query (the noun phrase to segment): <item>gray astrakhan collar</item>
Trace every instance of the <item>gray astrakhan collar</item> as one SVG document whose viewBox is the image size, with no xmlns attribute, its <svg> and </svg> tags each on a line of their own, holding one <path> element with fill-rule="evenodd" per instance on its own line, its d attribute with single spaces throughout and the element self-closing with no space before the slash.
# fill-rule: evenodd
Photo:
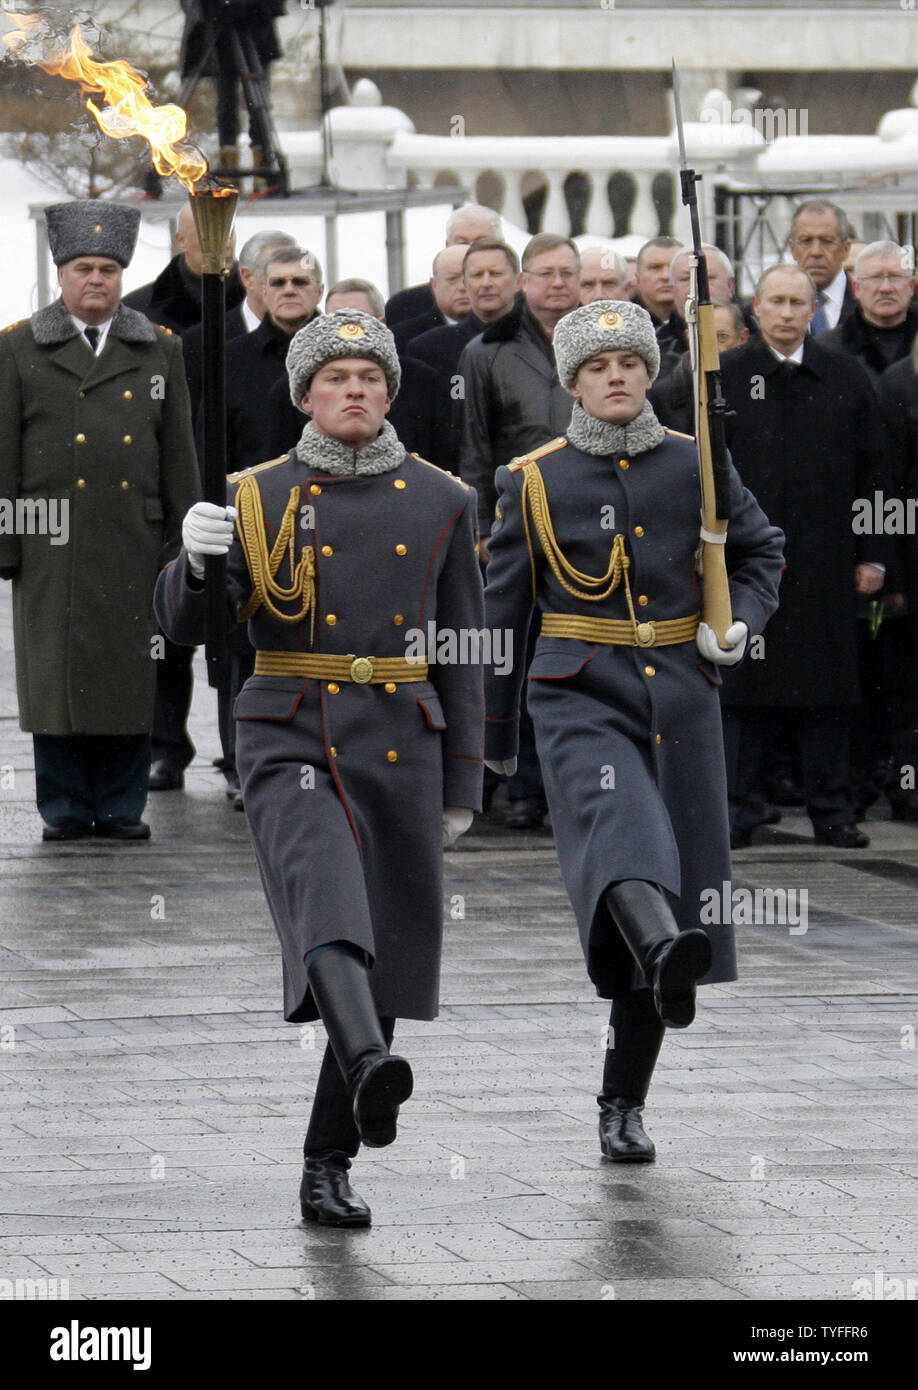
<svg viewBox="0 0 918 1390">
<path fill-rule="evenodd" d="M 646 452 L 662 443 L 667 434 L 657 419 L 649 402 L 645 403 L 639 414 L 624 426 L 601 420 L 588 414 L 577 400 L 574 404 L 571 420 L 566 433 L 568 441 L 583 452 L 598 457 L 621 453 L 630 457 Z"/>
<path fill-rule="evenodd" d="M 76 336 L 78 332 L 61 298 L 34 314 L 31 320 L 32 333 L 36 343 L 43 346 L 63 343 Z M 129 342 L 151 342 L 156 340 L 155 326 L 142 314 L 120 303 L 111 322 L 108 335 Z"/>
<path fill-rule="evenodd" d="M 383 474 L 397 468 L 405 458 L 405 449 L 399 440 L 394 427 L 386 420 L 378 437 L 358 451 L 319 431 L 311 420 L 306 425 L 296 446 L 296 456 L 310 471 L 317 470 L 338 476 L 370 476 Z"/>
</svg>

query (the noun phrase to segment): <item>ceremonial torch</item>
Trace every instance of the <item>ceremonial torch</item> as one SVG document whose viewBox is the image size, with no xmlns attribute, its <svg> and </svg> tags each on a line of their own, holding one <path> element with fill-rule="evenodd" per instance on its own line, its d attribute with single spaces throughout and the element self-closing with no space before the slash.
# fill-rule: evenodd
<svg viewBox="0 0 918 1390">
<path fill-rule="evenodd" d="M 225 282 L 227 275 L 225 251 L 230 234 L 239 190 L 200 179 L 190 190 L 190 201 L 202 251 L 202 333 L 203 377 L 202 381 L 203 481 L 204 500 L 223 507 L 226 503 Z M 209 684 L 217 685 L 218 669 L 226 650 L 226 556 L 205 556 L 205 582 L 207 613 L 206 658 Z"/>
<path fill-rule="evenodd" d="M 700 177 L 687 164 L 677 69 L 674 61 L 672 67 L 674 101 L 680 156 L 681 193 L 683 204 L 689 209 L 692 232 L 692 249 L 689 255 L 690 291 L 685 310 L 693 372 L 696 436 L 699 453 L 702 491 L 701 560 L 703 619 L 712 629 L 722 650 L 730 649 L 724 635 L 733 623 L 725 556 L 726 536 L 730 512 L 730 474 L 724 427 L 726 404 L 722 392 L 719 356 L 706 262 L 702 247 L 696 189 Z"/>
<path fill-rule="evenodd" d="M 205 500 L 224 506 L 226 501 L 225 396 L 225 253 L 238 197 L 237 189 L 219 183 L 209 175 L 206 159 L 187 137 L 187 113 L 175 104 L 155 105 L 149 100 L 147 79 L 126 60 L 103 61 L 94 55 L 77 23 L 67 34 L 54 14 L 4 13 L 12 29 L 0 37 L 11 53 L 48 73 L 78 82 L 87 107 L 104 133 L 112 138 L 142 137 L 149 143 L 154 167 L 160 176 L 176 175 L 188 192 L 203 254 L 202 286 L 204 483 Z M 216 684 L 216 667 L 224 656 L 226 640 L 225 558 L 206 556 L 207 624 L 206 656 L 210 684 Z"/>
</svg>

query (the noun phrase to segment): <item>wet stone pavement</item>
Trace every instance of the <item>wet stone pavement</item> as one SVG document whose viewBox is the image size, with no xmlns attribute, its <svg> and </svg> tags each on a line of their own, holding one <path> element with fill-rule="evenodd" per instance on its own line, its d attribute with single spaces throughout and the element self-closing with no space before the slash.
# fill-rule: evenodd
<svg viewBox="0 0 918 1390">
<path fill-rule="evenodd" d="M 404 1109 L 395 1146 L 360 1155 L 353 1182 L 374 1208 L 372 1230 L 345 1232 L 301 1226 L 296 1202 L 304 1124 L 324 1043 L 323 1029 L 285 1025 L 280 1012 L 280 961 L 242 816 L 229 807 L 217 772 L 213 693 L 198 680 L 191 730 L 199 751 L 183 791 L 150 796 L 151 843 L 42 845 L 29 739 L 17 727 L 8 585 L 0 598 L 0 1295 L 26 1280 L 81 1300 L 439 1300 L 855 1299 L 893 1279 L 918 1281 L 918 1113 L 915 1096 L 918 1014 L 918 828 L 871 818 L 869 851 L 816 850 L 796 812 L 735 858 L 737 886 L 808 892 L 806 924 L 739 926 L 741 980 L 704 990 L 695 1027 L 667 1035 L 645 1117 L 659 1154 L 655 1165 L 609 1166 L 598 1155 L 595 1110 L 607 1009 L 588 985 L 549 835 L 513 835 L 486 821 L 448 855 L 447 932 L 439 1021 L 400 1024 L 396 1038 L 415 1068 L 416 1095 Z"/>
</svg>

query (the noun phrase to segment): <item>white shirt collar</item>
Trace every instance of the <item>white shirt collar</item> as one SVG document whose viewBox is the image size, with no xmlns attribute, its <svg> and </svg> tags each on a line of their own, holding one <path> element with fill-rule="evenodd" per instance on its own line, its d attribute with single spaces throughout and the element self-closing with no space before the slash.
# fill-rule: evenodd
<svg viewBox="0 0 918 1390">
<path fill-rule="evenodd" d="M 779 362 L 789 361 L 798 365 L 802 364 L 804 349 L 804 343 L 801 343 L 793 353 L 788 356 L 785 355 L 769 344 L 768 349 Z"/>
<path fill-rule="evenodd" d="M 847 276 L 843 267 L 833 280 L 822 292 L 825 298 L 822 304 L 823 314 L 830 329 L 836 327 L 839 321 L 843 306 L 847 284 Z"/>
<path fill-rule="evenodd" d="M 247 298 L 244 298 L 241 303 L 241 310 L 244 323 L 247 332 L 254 332 L 260 325 L 261 321 L 251 308 Z"/>
<path fill-rule="evenodd" d="M 95 351 L 95 355 L 99 356 L 104 349 L 110 327 L 113 319 L 111 318 L 102 324 L 92 325 L 88 325 L 71 313 L 71 319 L 87 346 L 90 346 L 89 341 L 85 336 L 85 329 L 89 326 L 93 326 L 98 328 L 100 332 Z"/>
</svg>

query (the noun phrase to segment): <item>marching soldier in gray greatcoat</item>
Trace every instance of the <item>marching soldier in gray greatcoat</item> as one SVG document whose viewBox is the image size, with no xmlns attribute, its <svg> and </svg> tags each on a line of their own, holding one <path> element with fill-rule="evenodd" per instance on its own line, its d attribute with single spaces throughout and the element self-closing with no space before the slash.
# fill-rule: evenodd
<svg viewBox="0 0 918 1390">
<path fill-rule="evenodd" d="M 238 768 L 256 856 L 283 953 L 285 1018 L 294 1023 L 322 1018 L 329 1037 L 306 1139 L 301 1201 L 303 1218 L 341 1226 L 368 1226 L 371 1213 L 346 1178 L 360 1142 L 379 1147 L 395 1140 L 398 1107 L 412 1092 L 411 1068 L 389 1051 L 396 1016 L 430 1020 L 437 1014 L 442 927 L 442 850 L 468 828 L 481 797 L 484 710 L 481 666 L 418 659 L 418 632 L 481 633 L 483 618 L 474 490 L 407 452 L 385 418 L 401 376 L 392 335 L 379 320 L 357 310 L 343 308 L 313 322 L 295 335 L 286 358 L 292 400 L 312 417 L 291 454 L 231 476 L 231 507 L 197 504 L 185 519 L 183 552 L 159 579 L 155 611 L 171 640 L 194 645 L 204 638 L 203 555 L 228 552 L 228 588 L 235 618 L 246 621 L 256 653 L 255 671 L 236 701 Z"/>
<path fill-rule="evenodd" d="M 732 513 L 726 549 L 734 618 L 725 652 L 699 617 L 699 458 L 693 439 L 663 429 L 645 398 L 661 359 L 649 314 L 629 302 L 601 301 L 578 308 L 559 322 L 553 341 L 560 378 L 576 398 L 567 434 L 497 470 L 499 501 L 487 577 L 486 610 L 489 628 L 513 631 L 515 655 L 523 653 L 533 609 L 540 609 L 540 632 L 529 672 L 528 697 L 563 876 L 576 916 L 588 973 L 599 995 L 613 1000 L 600 1106 L 602 1154 L 615 1161 L 651 1161 L 656 1153 L 640 1119 L 665 1027 L 686 1027 L 694 1018 L 696 984 L 736 979 L 732 923 L 714 923 L 702 931 L 705 889 L 721 890 L 731 873 L 718 666 L 736 663 L 776 607 L 782 538 L 732 472 Z M 497 772 L 513 768 L 523 667 L 518 663 L 510 676 L 487 672 L 486 757 Z"/>
<path fill-rule="evenodd" d="M 136 209 L 93 199 L 49 206 L 44 212 L 62 297 L 0 335 L 0 497 L 37 510 L 61 507 L 67 531 L 55 537 L 29 526 L 0 536 L 0 577 L 12 579 L 20 726 L 34 737 L 38 808 L 44 820 L 43 839 L 58 841 L 97 836 L 120 841 L 145 840 L 151 832 L 141 816 L 146 800 L 156 669 L 152 594 L 160 566 L 178 552 L 183 517 L 200 491 L 180 340 L 121 303 L 122 270 L 132 259 L 140 218 Z"/>
</svg>

